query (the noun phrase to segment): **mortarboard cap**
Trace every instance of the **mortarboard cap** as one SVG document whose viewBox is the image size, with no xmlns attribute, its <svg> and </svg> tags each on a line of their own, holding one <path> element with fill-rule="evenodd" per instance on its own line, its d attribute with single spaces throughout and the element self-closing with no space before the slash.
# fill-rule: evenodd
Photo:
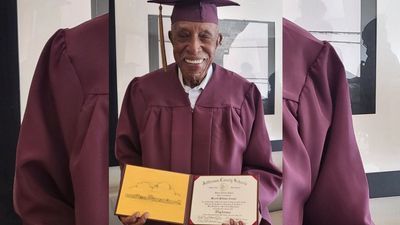
<svg viewBox="0 0 400 225">
<path fill-rule="evenodd" d="M 224 6 L 239 5 L 238 3 L 228 0 L 150 0 L 147 2 L 157 3 L 165 5 L 170 5 L 174 6 L 173 11 L 171 17 L 171 23 L 173 24 L 178 21 L 204 22 L 208 22 L 218 24 L 218 20 L 217 7 Z"/>
</svg>

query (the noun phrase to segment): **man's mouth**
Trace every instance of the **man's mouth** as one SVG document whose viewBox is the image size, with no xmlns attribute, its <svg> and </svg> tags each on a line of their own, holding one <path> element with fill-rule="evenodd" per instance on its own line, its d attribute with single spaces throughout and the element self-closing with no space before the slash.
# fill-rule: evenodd
<svg viewBox="0 0 400 225">
<path fill-rule="evenodd" d="M 201 64 L 205 59 L 204 58 L 198 59 L 190 59 L 186 58 L 183 60 L 187 63 L 192 64 Z"/>
</svg>

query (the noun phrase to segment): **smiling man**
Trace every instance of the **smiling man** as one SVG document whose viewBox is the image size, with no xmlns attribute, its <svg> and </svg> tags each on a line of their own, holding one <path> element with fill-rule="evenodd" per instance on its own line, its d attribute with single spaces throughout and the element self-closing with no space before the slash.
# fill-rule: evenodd
<svg viewBox="0 0 400 225">
<path fill-rule="evenodd" d="M 116 155 L 122 166 L 131 164 L 197 175 L 227 175 L 250 174 L 260 177 L 259 195 L 260 211 L 262 217 L 261 224 L 271 224 L 267 207 L 275 197 L 281 182 L 281 172 L 272 164 L 270 143 L 264 120 L 263 106 L 260 93 L 254 84 L 247 81 L 239 75 L 213 63 L 217 47 L 221 45 L 222 37 L 218 29 L 217 6 L 237 5 L 237 3 L 225 0 L 157 0 L 152 2 L 175 5 L 170 19 L 172 23 L 169 37 L 172 44 L 175 61 L 167 67 L 133 79 L 126 92 L 117 128 Z M 148 214 L 135 213 L 131 216 L 120 218 L 125 225 L 160 224 L 160 222 L 146 221 Z M 228 223 L 236 224 L 240 221 L 224 221 Z"/>
<path fill-rule="evenodd" d="M 218 28 L 217 24 L 211 23 L 205 23 L 182 21 L 172 24 L 172 31 L 169 32 L 169 37 L 173 46 L 174 57 L 182 76 L 184 84 L 192 88 L 198 86 L 205 78 L 209 69 L 212 69 L 211 65 L 214 59 L 215 53 L 217 46 L 221 44 L 222 39 L 222 35 L 218 32 Z"/>
</svg>

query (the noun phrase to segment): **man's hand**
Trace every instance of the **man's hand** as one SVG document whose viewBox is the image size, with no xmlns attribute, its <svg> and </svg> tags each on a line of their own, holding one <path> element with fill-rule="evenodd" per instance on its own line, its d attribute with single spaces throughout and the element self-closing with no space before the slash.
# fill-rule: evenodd
<svg viewBox="0 0 400 225">
<path fill-rule="evenodd" d="M 222 225 L 244 225 L 246 224 L 241 221 L 236 222 L 235 220 L 231 219 L 230 218 L 229 224 L 227 223 L 223 223 Z"/>
<path fill-rule="evenodd" d="M 147 212 L 143 213 L 141 216 L 139 212 L 136 212 L 131 215 L 133 216 L 119 216 L 119 217 L 121 221 L 124 225 L 141 225 L 145 224 L 146 221 L 149 215 Z"/>
</svg>

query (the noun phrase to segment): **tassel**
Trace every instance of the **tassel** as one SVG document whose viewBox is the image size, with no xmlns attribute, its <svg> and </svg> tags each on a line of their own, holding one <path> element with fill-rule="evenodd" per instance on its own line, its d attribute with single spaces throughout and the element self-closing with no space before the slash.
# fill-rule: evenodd
<svg viewBox="0 0 400 225">
<path fill-rule="evenodd" d="M 162 65 L 165 72 L 167 69 L 167 65 L 166 54 L 164 38 L 163 22 L 162 13 L 162 7 L 160 3 L 159 10 L 159 25 L 160 43 L 161 54 L 162 60 Z"/>
</svg>

